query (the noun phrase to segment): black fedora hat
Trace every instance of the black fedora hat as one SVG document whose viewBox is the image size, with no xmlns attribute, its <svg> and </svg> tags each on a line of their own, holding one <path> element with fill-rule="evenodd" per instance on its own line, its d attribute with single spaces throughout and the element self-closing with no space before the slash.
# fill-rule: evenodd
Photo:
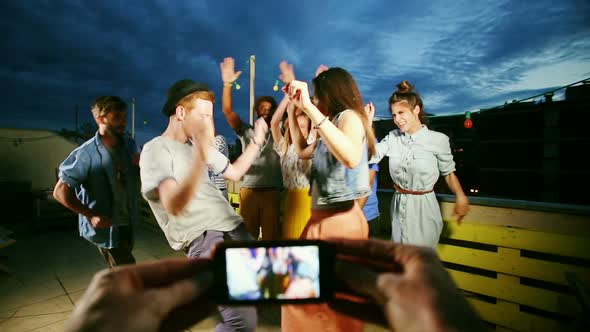
<svg viewBox="0 0 590 332">
<path fill-rule="evenodd" d="M 175 82 L 169 89 L 167 95 L 167 99 L 164 105 L 162 110 L 163 114 L 168 117 L 174 114 L 176 106 L 180 100 L 188 95 L 198 91 L 210 91 L 208 85 L 204 83 L 197 83 L 189 79 L 185 79 Z"/>
</svg>

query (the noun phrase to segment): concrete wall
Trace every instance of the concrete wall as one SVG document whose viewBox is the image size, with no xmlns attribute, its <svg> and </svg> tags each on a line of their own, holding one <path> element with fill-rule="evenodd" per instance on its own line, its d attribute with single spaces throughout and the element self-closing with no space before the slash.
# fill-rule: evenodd
<svg viewBox="0 0 590 332">
<path fill-rule="evenodd" d="M 30 182 L 32 191 L 48 189 L 54 187 L 56 180 L 56 169 L 59 165 L 77 145 L 74 141 L 68 140 L 54 132 L 46 130 L 18 129 L 14 129 L 0 128 L 0 182 Z M 10 141 L 5 139 L 10 137 Z"/>
</svg>

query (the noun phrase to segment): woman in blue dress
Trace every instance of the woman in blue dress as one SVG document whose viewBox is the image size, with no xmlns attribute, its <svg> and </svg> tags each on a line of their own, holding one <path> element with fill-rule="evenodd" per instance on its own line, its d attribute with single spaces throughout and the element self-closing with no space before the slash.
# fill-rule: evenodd
<svg viewBox="0 0 590 332">
<path fill-rule="evenodd" d="M 394 123 L 399 128 L 392 131 L 376 145 L 376 153 L 369 163 L 378 163 L 384 156 L 389 156 L 389 169 L 395 189 L 391 204 L 392 241 L 396 242 L 435 247 L 438 243 L 443 226 L 440 209 L 433 188 L 441 175 L 449 188 L 457 196 L 454 213 L 457 217 L 457 222 L 460 223 L 469 210 L 469 202 L 455 173 L 455 167 L 448 136 L 429 129 L 423 122 L 425 116 L 422 101 L 418 93 L 413 91 L 413 87 L 408 81 L 403 81 L 397 85 L 398 89 L 390 97 L 389 104 Z M 370 103 L 367 107 L 370 119 L 374 113 L 374 107 Z"/>
</svg>

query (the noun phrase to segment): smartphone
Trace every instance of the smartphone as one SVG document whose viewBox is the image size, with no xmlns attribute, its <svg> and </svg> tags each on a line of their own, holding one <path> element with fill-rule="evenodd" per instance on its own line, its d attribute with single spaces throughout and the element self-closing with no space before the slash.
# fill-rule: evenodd
<svg viewBox="0 0 590 332">
<path fill-rule="evenodd" d="M 334 250 L 329 243 L 319 240 L 284 240 L 280 241 L 229 241 L 220 243 L 215 250 L 213 258 L 215 273 L 215 289 L 218 302 L 222 304 L 235 305 L 270 303 L 314 303 L 327 301 L 333 296 L 334 274 Z"/>
</svg>

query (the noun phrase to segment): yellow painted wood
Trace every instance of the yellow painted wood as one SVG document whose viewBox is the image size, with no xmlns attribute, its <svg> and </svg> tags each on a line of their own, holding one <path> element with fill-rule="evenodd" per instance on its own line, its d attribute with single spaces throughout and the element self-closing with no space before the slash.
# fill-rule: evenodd
<svg viewBox="0 0 590 332">
<path fill-rule="evenodd" d="M 444 227 L 443 236 L 454 239 L 500 246 L 505 247 L 515 248 L 579 258 L 590 259 L 590 237 L 574 236 L 534 231 L 508 227 L 465 223 L 458 225 L 454 222 L 446 221 Z"/>
<path fill-rule="evenodd" d="M 545 232 L 590 237 L 590 216 L 579 215 L 563 213 L 509 208 L 485 206 L 471 205 L 469 214 L 465 217 L 464 222 L 482 224 L 502 226 L 511 226 L 531 230 L 541 231 Z M 441 202 L 440 204 L 443 220 L 447 220 L 451 222 L 455 222 L 455 218 L 453 215 L 454 203 L 446 202 Z"/>
<path fill-rule="evenodd" d="M 467 291 L 484 295 L 507 301 L 521 304 L 547 311 L 570 316 L 576 315 L 580 312 L 580 308 L 576 299 L 574 296 L 557 292 L 524 285 L 506 280 L 504 275 L 500 273 L 498 279 L 455 270 L 447 269 L 447 270 L 460 288 Z"/>
<path fill-rule="evenodd" d="M 590 269 L 582 267 L 533 259 L 474 249 L 466 248 L 443 244 L 438 245 L 438 252 L 441 259 L 446 262 L 454 263 L 503 273 L 516 276 L 525 277 L 567 285 L 564 275 L 564 271 L 570 271 L 576 273 L 580 280 L 590 286 Z"/>
<path fill-rule="evenodd" d="M 238 204 L 238 207 L 234 209 L 237 214 L 240 214 L 240 210 L 239 205 L 240 204 L 239 193 L 232 192 L 228 192 L 228 197 L 230 204 Z M 233 208 L 233 205 L 232 206 Z"/>
<path fill-rule="evenodd" d="M 560 331 L 564 329 L 563 325 L 551 319 L 514 310 L 514 305 L 510 305 L 506 303 L 494 304 L 489 303 L 473 298 L 467 299 L 480 315 L 482 319 L 491 323 L 511 329 L 524 332 L 533 331 Z"/>
<path fill-rule="evenodd" d="M 496 326 L 496 327 L 495 331 L 498 332 L 517 332 L 517 331 L 512 329 L 501 326 Z"/>
</svg>

